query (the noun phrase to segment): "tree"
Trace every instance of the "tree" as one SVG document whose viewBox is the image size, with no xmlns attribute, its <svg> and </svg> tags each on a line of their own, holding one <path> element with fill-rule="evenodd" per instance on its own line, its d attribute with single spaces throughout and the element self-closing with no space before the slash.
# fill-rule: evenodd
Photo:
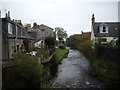
<svg viewBox="0 0 120 90">
<path fill-rule="evenodd" d="M 45 43 L 49 48 L 54 47 L 56 42 L 55 43 L 55 38 L 50 36 L 45 38 Z"/>
<path fill-rule="evenodd" d="M 66 39 L 68 36 L 66 32 L 63 28 L 59 27 L 56 27 L 55 29 L 57 36 L 57 37 L 59 40 L 60 41 Z"/>
</svg>

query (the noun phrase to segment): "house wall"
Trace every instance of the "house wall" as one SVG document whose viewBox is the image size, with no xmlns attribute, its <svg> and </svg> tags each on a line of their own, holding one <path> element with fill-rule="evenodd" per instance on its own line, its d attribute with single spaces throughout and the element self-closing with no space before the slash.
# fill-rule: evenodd
<svg viewBox="0 0 120 90">
<path fill-rule="evenodd" d="M 95 38 L 93 28 L 93 26 L 91 26 L 91 40 L 94 40 Z"/>
<path fill-rule="evenodd" d="M 8 44 L 8 40 L 5 34 L 6 33 L 2 33 L 2 50 L 1 48 L 2 52 L 1 56 L 2 54 L 2 59 L 4 60 L 8 59 L 9 55 Z"/>
<path fill-rule="evenodd" d="M 9 58 L 13 58 L 13 54 L 15 50 L 15 39 L 9 39 Z"/>
<path fill-rule="evenodd" d="M 13 39 L 9 39 L 9 45 L 8 43 L 9 47 L 9 58 L 13 58 L 13 53 L 17 52 L 16 51 L 16 50 L 19 51 L 23 45 L 23 40 L 21 39 L 16 39 L 18 40 Z M 23 47 L 23 49 L 24 49 L 24 48 Z"/>
<path fill-rule="evenodd" d="M 1 18 L 0 21 L 0 60 L 2 60 L 2 27 Z"/>
<path fill-rule="evenodd" d="M 40 28 L 38 29 L 34 29 L 32 30 L 36 31 L 36 41 L 37 41 L 41 39 L 46 39 L 44 38 L 50 36 L 54 37 L 54 33 L 52 28 L 49 28 L 44 26 L 40 26 Z"/>
</svg>

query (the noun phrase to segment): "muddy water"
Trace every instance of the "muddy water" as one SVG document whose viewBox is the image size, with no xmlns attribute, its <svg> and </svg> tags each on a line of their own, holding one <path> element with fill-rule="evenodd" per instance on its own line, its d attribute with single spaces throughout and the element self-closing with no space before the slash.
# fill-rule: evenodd
<svg viewBox="0 0 120 90">
<path fill-rule="evenodd" d="M 84 55 L 76 50 L 69 49 L 69 53 L 67 58 L 64 58 L 62 62 L 58 67 L 58 71 L 57 76 L 53 84 L 55 86 L 59 88 L 103 88 L 103 85 L 97 80 L 93 77 L 88 74 L 88 71 L 90 66 L 90 62 L 86 59 Z"/>
</svg>

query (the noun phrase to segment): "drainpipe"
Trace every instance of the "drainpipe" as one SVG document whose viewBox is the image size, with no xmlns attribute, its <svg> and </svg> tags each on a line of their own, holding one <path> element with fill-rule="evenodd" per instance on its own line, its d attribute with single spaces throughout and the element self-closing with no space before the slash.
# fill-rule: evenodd
<svg viewBox="0 0 120 90">
<path fill-rule="evenodd" d="M 17 30 L 18 32 L 17 25 L 17 21 L 15 21 L 15 29 L 16 33 L 15 42 L 15 48 L 17 52 L 17 46 L 16 48 L 17 42 L 17 37 L 18 33 Z"/>
<path fill-rule="evenodd" d="M 0 19 L 1 17 L 1 9 L 0 11 Z"/>
</svg>

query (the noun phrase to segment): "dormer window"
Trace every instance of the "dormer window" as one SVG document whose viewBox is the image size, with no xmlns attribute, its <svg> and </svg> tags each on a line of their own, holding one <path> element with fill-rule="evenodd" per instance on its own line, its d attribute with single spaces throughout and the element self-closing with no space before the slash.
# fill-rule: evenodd
<svg viewBox="0 0 120 90">
<path fill-rule="evenodd" d="M 12 24 L 10 23 L 8 23 L 8 33 L 11 34 L 12 34 L 13 28 L 12 29 Z"/>
<path fill-rule="evenodd" d="M 103 32 L 106 32 L 106 28 L 107 27 L 103 26 Z"/>
<path fill-rule="evenodd" d="M 108 25 L 107 25 L 104 23 L 102 23 L 99 27 L 99 33 L 108 33 Z"/>
</svg>

